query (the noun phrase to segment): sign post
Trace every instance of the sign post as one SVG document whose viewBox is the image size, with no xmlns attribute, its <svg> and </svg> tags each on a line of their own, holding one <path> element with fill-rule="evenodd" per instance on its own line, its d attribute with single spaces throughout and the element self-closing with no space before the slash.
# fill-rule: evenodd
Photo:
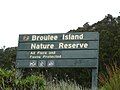
<svg viewBox="0 0 120 90">
<path fill-rule="evenodd" d="M 98 66 L 98 61 L 99 43 L 99 33 L 97 32 L 79 32 L 77 33 L 69 33 L 51 34 L 23 34 L 19 36 L 19 41 L 17 53 L 16 62 L 16 67 L 19 68 L 41 68 L 62 67 L 60 68 L 69 67 L 76 67 L 91 68 L 92 70 L 92 90 L 97 90 L 97 84 Z"/>
</svg>

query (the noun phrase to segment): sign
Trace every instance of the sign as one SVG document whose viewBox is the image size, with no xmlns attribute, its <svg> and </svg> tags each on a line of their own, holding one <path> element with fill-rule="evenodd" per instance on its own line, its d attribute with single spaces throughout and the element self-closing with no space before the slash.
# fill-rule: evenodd
<svg viewBox="0 0 120 90">
<path fill-rule="evenodd" d="M 76 33 L 70 33 L 52 34 L 25 34 L 19 35 L 19 40 L 17 52 L 16 63 L 16 67 L 19 68 L 45 68 L 58 67 L 62 68 L 67 67 L 76 67 L 91 68 L 92 70 L 92 90 L 97 90 L 97 84 L 98 66 L 98 62 L 99 44 L 99 33 L 97 32 L 78 32 Z"/>
<path fill-rule="evenodd" d="M 70 33 L 52 34 L 25 34 L 19 35 L 19 41 L 17 54 L 16 61 L 16 67 L 18 68 L 22 68 L 41 67 L 97 67 L 98 63 L 98 56 L 99 38 L 99 34 L 96 32 L 80 32 L 76 33 Z"/>
</svg>

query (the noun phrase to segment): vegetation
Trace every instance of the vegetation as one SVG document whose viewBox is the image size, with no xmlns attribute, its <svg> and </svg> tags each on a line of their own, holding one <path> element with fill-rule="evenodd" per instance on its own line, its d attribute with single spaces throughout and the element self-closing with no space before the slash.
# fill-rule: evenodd
<svg viewBox="0 0 120 90">
<path fill-rule="evenodd" d="M 28 85 L 29 86 L 33 86 L 32 85 L 34 86 L 32 87 L 29 88 L 38 88 L 39 87 L 44 89 L 46 88 L 43 88 L 47 81 L 53 81 L 55 77 L 57 81 L 57 85 L 55 82 L 51 85 L 49 83 L 49 86 L 55 85 L 56 87 L 53 87 L 57 90 L 56 88 L 61 88 L 63 87 L 58 87 L 59 86 L 63 83 L 69 87 L 65 87 L 64 85 L 64 88 L 67 88 L 73 86 L 74 81 L 75 82 L 75 86 L 76 88 L 80 88 L 80 86 L 87 87 L 89 88 L 91 83 L 91 70 L 87 69 L 73 68 L 66 68 L 62 69 L 56 68 L 46 69 L 24 69 L 22 78 L 15 78 L 15 67 L 16 51 L 17 47 L 10 47 L 12 48 L 7 48 L 3 50 L 1 48 L 0 53 L 0 67 L 3 69 L 0 69 L 0 89 L 7 90 L 11 90 L 9 89 L 6 88 L 12 88 L 10 89 L 12 90 L 13 87 L 19 87 L 23 88 L 24 87 L 28 89 L 29 89 Z M 72 32 L 92 32 L 96 31 L 100 33 L 100 39 L 99 58 L 99 75 L 100 73 L 99 80 L 99 86 L 100 86 L 102 90 L 118 90 L 120 87 L 120 16 L 116 17 L 111 16 L 113 15 L 107 14 L 104 19 L 100 21 L 91 25 L 90 26 L 88 22 L 83 25 L 83 27 L 78 27 L 78 29 L 76 30 L 71 30 L 67 33 Z M 40 75 L 40 74 L 40 72 L 45 77 L 38 76 Z M 35 83 L 39 84 L 41 86 L 36 86 Z M 44 80 L 44 77 L 46 78 L 46 80 Z M 38 78 L 38 81 L 33 81 L 36 80 L 37 80 Z M 65 81 L 70 81 L 70 83 L 68 82 Z M 32 81 L 33 78 L 34 80 Z M 113 64 L 114 62 L 114 66 Z M 19 86 L 18 84 L 19 82 Z"/>
<path fill-rule="evenodd" d="M 74 83 L 67 81 L 62 80 L 56 83 L 54 83 L 48 82 L 50 83 L 46 86 L 46 90 L 90 90 L 79 85 L 74 82 Z"/>
<path fill-rule="evenodd" d="M 45 82 L 44 77 L 43 77 L 39 75 L 40 76 L 36 75 L 33 75 L 25 77 L 16 77 L 15 74 L 16 76 L 16 71 L 14 70 L 5 70 L 0 68 L 0 90 L 11 90 L 15 89 L 20 90 L 27 90 L 25 89 L 29 90 L 27 89 L 38 90 L 45 90 Z"/>
<path fill-rule="evenodd" d="M 81 86 L 76 83 L 77 82 L 72 83 L 71 81 L 67 81 L 61 80 L 62 81 L 56 80 L 55 79 L 52 81 L 45 80 L 44 76 L 42 75 L 31 75 L 26 77 L 22 76 L 24 77 L 20 76 L 21 77 L 15 77 L 16 73 L 16 71 L 14 70 L 5 70 L 0 68 L 0 90 L 14 90 L 12 89 L 21 90 L 88 90 L 88 89 Z"/>
<path fill-rule="evenodd" d="M 120 68 L 117 68 L 119 67 L 115 65 L 117 64 L 113 64 L 113 65 L 108 66 L 110 65 L 105 65 L 106 67 L 106 73 L 101 73 L 99 77 L 100 79 L 99 78 L 101 86 L 101 90 L 119 90 L 120 88 Z"/>
</svg>

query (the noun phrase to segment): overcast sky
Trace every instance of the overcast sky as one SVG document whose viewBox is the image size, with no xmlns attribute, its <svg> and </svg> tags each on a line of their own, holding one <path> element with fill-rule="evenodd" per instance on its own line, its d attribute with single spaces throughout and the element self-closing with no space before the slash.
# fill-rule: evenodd
<svg viewBox="0 0 120 90">
<path fill-rule="evenodd" d="M 107 14 L 111 14 L 116 17 L 116 16 L 120 15 L 120 0 L 0 0 L 0 48 L 4 46 L 4 45 L 7 47 L 12 47 L 17 46 L 18 42 L 18 35 L 21 34 L 34 34 L 53 33 L 65 33 L 72 29 L 77 29 L 77 28 L 82 26 L 85 22 L 90 22 L 90 24 L 92 24 L 98 21 L 103 19 Z"/>
</svg>

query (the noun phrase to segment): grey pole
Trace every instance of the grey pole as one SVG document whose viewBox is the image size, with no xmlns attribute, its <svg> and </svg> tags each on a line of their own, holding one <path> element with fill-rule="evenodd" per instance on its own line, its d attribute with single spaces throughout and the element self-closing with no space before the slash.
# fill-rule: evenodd
<svg viewBox="0 0 120 90">
<path fill-rule="evenodd" d="M 98 90 L 98 85 L 97 87 L 98 81 L 98 68 L 94 69 L 92 69 L 92 90 Z"/>
</svg>

